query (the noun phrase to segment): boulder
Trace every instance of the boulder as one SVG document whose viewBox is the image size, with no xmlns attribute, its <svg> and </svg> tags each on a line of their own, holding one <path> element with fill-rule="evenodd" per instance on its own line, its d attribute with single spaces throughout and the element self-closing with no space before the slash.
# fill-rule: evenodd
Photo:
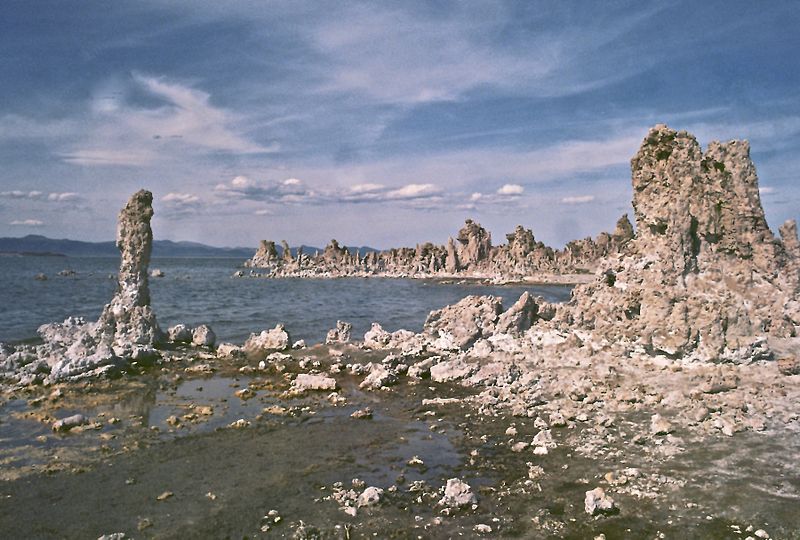
<svg viewBox="0 0 800 540">
<path fill-rule="evenodd" d="M 326 344 L 347 343 L 350 341 L 352 328 L 352 324 L 342 321 L 337 321 L 336 328 L 329 330 L 326 337 Z"/>
<path fill-rule="evenodd" d="M 217 353 L 218 357 L 225 358 L 231 358 L 236 357 L 243 354 L 242 348 L 236 345 L 229 343 L 222 343 L 217 346 Z"/>
<path fill-rule="evenodd" d="M 193 329 L 192 336 L 192 344 L 196 346 L 213 347 L 216 341 L 216 336 L 210 326 L 203 324 Z"/>
<path fill-rule="evenodd" d="M 265 330 L 258 334 L 253 333 L 246 341 L 242 349 L 247 356 L 253 359 L 264 359 L 268 353 L 275 351 L 283 351 L 289 349 L 291 345 L 291 338 L 289 334 L 285 329 L 283 324 L 279 324 L 273 329 L 269 330 Z"/>
<path fill-rule="evenodd" d="M 392 385 L 397 382 L 397 374 L 394 370 L 387 367 L 382 364 L 372 364 L 369 371 L 368 375 L 360 385 L 360 388 L 369 389 L 379 389 L 383 387 Z"/>
<path fill-rule="evenodd" d="M 585 512 L 593 516 L 599 514 L 608 514 L 615 513 L 617 510 L 614 500 L 606 494 L 603 488 L 598 487 L 585 493 Z"/>
<path fill-rule="evenodd" d="M 462 350 L 468 349 L 474 342 L 483 337 L 488 337 L 494 333 L 496 321 L 502 310 L 501 299 L 493 296 L 480 296 L 470 295 L 455 304 L 431 312 L 425 321 L 424 330 L 427 334 L 434 336 L 445 334 L 452 336 L 454 344 Z"/>
<path fill-rule="evenodd" d="M 507 333 L 516 336 L 518 336 L 530 329 L 536 319 L 538 308 L 537 304 L 533 297 L 526 291 L 520 297 L 510 308 L 499 316 L 495 329 L 495 333 Z"/>
<path fill-rule="evenodd" d="M 374 322 L 369 330 L 364 334 L 364 346 L 373 349 L 381 349 L 386 347 L 389 343 L 392 337 L 390 333 L 383 329 L 379 323 Z"/>
<path fill-rule="evenodd" d="M 87 424 L 88 420 L 82 414 L 76 414 L 59 420 L 53 423 L 52 427 L 53 431 L 68 431 L 76 427 Z"/>
<path fill-rule="evenodd" d="M 356 504 L 358 508 L 378 505 L 381 501 L 383 496 L 384 490 L 378 487 L 370 486 L 365 489 L 358 497 Z"/>
<path fill-rule="evenodd" d="M 191 343 L 193 335 L 192 331 L 187 325 L 183 324 L 178 324 L 168 328 L 167 335 L 169 341 L 177 343 Z"/>
<path fill-rule="evenodd" d="M 444 495 L 437 504 L 445 507 L 455 509 L 471 505 L 477 504 L 477 498 L 469 485 L 465 482 L 457 478 L 452 478 L 448 480 L 444 490 Z"/>
<path fill-rule="evenodd" d="M 476 364 L 467 363 L 461 358 L 438 363 L 430 367 L 430 378 L 434 381 L 439 383 L 457 381 L 468 377 L 474 373 L 477 369 Z"/>
</svg>

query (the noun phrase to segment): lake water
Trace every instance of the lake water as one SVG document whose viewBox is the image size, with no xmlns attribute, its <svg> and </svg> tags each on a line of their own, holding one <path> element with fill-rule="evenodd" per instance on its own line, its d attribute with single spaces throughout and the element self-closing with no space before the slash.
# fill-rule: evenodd
<svg viewBox="0 0 800 540">
<path fill-rule="evenodd" d="M 569 299 L 571 286 L 489 286 L 478 284 L 442 284 L 433 281 L 379 278 L 297 279 L 231 278 L 242 261 L 235 259 L 165 259 L 154 259 L 149 267 L 162 269 L 166 277 L 150 279 L 152 303 L 160 325 L 163 329 L 180 322 L 192 325 L 203 323 L 210 324 L 221 341 L 243 342 L 249 334 L 284 322 L 293 339 L 303 339 L 310 343 L 323 341 L 326 333 L 340 319 L 353 323 L 355 337 L 363 334 L 374 320 L 391 331 L 403 328 L 419 332 L 429 311 L 454 303 L 469 294 L 490 294 L 502 296 L 507 308 L 525 291 L 552 301 L 561 302 Z M 0 341 L 17 341 L 35 337 L 38 326 L 74 315 L 94 321 L 114 293 L 119 260 L 114 258 L 15 257 L 2 256 L 0 262 Z M 58 272 L 66 269 L 75 270 L 75 276 L 58 276 Z M 33 279 L 38 272 L 47 275 L 47 281 Z"/>
</svg>

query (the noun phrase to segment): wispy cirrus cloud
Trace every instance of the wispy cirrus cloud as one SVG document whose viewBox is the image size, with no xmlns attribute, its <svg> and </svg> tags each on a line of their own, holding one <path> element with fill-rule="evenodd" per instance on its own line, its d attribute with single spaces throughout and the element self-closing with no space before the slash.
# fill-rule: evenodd
<svg viewBox="0 0 800 540">
<path fill-rule="evenodd" d="M 589 53 L 611 43 L 643 21 L 657 14 L 660 8 L 629 12 L 617 10 L 605 20 L 600 32 L 587 21 L 568 19 L 533 32 L 515 33 L 509 31 L 519 14 L 513 4 L 455 3 L 443 12 L 421 5 L 355 3 L 342 5 L 332 16 L 321 18 L 308 17 L 310 27 L 305 33 L 310 43 L 326 61 L 318 66 L 321 91 L 356 93 L 380 102 L 409 105 L 458 100 L 469 92 L 484 89 L 514 94 L 519 93 L 549 97 L 567 95 L 606 85 L 646 69 L 652 60 L 644 59 L 639 64 L 623 63 L 612 47 L 605 61 L 616 69 L 601 70 L 587 61 Z M 553 13 L 542 10 L 542 21 L 550 19 Z"/>
<path fill-rule="evenodd" d="M 243 134 L 243 116 L 213 105 L 209 93 L 166 78 L 135 73 L 124 82 L 111 85 L 116 91 L 102 87 L 90 102 L 90 112 L 83 134 L 83 140 L 58 153 L 65 162 L 83 166 L 125 166 L 140 167 L 183 156 L 195 156 L 211 153 L 240 155 L 249 154 L 267 154 L 278 150 L 277 144 L 261 145 Z M 143 105 L 126 97 L 135 92 L 145 93 L 155 105 Z"/>
</svg>

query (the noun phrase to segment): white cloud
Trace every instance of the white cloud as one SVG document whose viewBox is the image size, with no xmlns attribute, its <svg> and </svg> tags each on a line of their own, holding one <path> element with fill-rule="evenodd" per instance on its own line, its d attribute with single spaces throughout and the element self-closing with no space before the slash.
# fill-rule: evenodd
<svg viewBox="0 0 800 540">
<path fill-rule="evenodd" d="M 159 199 L 165 205 L 167 216 L 171 217 L 195 214 L 201 209 L 205 208 L 213 203 L 204 200 L 196 194 L 181 192 L 170 192 Z"/>
<path fill-rule="evenodd" d="M 231 186 L 238 188 L 246 188 L 253 187 L 256 185 L 254 181 L 249 178 L 245 176 L 239 176 L 234 177 L 231 182 Z"/>
<path fill-rule="evenodd" d="M 502 195 L 521 195 L 524 191 L 524 187 L 518 184 L 506 184 L 497 190 L 497 194 Z"/>
<path fill-rule="evenodd" d="M 23 220 L 14 220 L 8 223 L 13 226 L 17 226 L 38 227 L 44 225 L 43 221 L 36 219 L 25 219 Z"/>
<path fill-rule="evenodd" d="M 373 193 L 381 191 L 385 189 L 385 185 L 374 183 L 364 183 L 362 184 L 356 184 L 349 187 L 349 192 L 356 194 L 369 193 Z"/>
<path fill-rule="evenodd" d="M 162 198 L 162 201 L 180 204 L 192 204 L 197 203 L 201 200 L 197 195 L 185 193 L 170 192 Z"/>
<path fill-rule="evenodd" d="M 268 215 L 272 215 L 273 211 L 269 209 L 259 209 L 254 212 L 255 215 L 261 216 Z"/>
<path fill-rule="evenodd" d="M 266 180 L 256 180 L 243 175 L 235 176 L 229 183 L 218 183 L 214 189 L 215 194 L 224 198 L 248 200 L 264 202 L 285 202 L 296 203 L 305 201 L 310 202 L 316 202 L 317 194 L 306 187 L 302 181 L 296 178 L 290 178 L 282 181 Z"/>
<path fill-rule="evenodd" d="M 423 198 L 438 194 L 441 190 L 433 184 L 409 184 L 393 190 L 386 193 L 385 198 L 391 200 L 403 200 Z"/>
<path fill-rule="evenodd" d="M 53 192 L 48 194 L 47 199 L 48 201 L 61 202 L 68 201 L 72 201 L 78 199 L 78 194 L 73 192 L 67 192 L 57 193 Z"/>
<path fill-rule="evenodd" d="M 759 192 L 761 195 L 772 194 L 776 192 L 775 188 L 770 186 L 763 186 L 759 187 Z"/>
<path fill-rule="evenodd" d="M 561 203 L 566 204 L 583 204 L 591 202 L 595 200 L 595 195 L 583 195 L 581 196 L 569 196 L 561 198 Z"/>
<path fill-rule="evenodd" d="M 77 193 L 71 192 L 55 192 L 47 193 L 40 191 L 33 191 L 14 190 L 10 191 L 0 192 L 0 198 L 19 199 L 53 202 L 67 202 L 77 200 L 79 197 Z"/>
<path fill-rule="evenodd" d="M 28 191 L 14 190 L 12 191 L 8 191 L 0 192 L 0 197 L 6 198 L 17 199 L 37 199 L 41 197 L 43 193 L 39 191 Z"/>
</svg>

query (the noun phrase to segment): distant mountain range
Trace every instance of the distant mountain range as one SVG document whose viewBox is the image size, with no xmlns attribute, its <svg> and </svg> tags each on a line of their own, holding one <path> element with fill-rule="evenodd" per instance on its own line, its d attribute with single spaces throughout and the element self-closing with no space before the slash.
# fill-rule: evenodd
<svg viewBox="0 0 800 540">
<path fill-rule="evenodd" d="M 29 235 L 22 237 L 6 237 L 0 238 L 0 254 L 39 255 L 85 256 L 93 257 L 119 256 L 119 252 L 114 241 L 96 242 L 87 242 L 65 239 L 53 239 L 39 235 Z M 193 242 L 175 242 L 167 240 L 156 240 L 153 244 L 152 257 L 197 257 L 249 259 L 255 252 L 255 248 L 236 247 L 232 248 L 220 248 Z"/>
<path fill-rule="evenodd" d="M 92 257 L 119 256 L 119 252 L 114 241 L 96 242 L 88 242 L 65 239 L 53 239 L 39 235 L 29 235 L 22 237 L 0 237 L 0 255 L 8 254 L 32 256 L 84 256 Z M 167 240 L 154 240 L 152 257 L 194 257 L 250 259 L 254 254 L 257 248 L 237 247 L 230 248 L 208 246 L 200 243 L 184 241 L 178 242 Z M 312 256 L 316 251 L 323 252 L 321 248 L 302 245 L 303 252 Z M 356 249 L 362 254 L 376 250 L 370 247 L 363 246 L 358 248 L 352 247 L 347 248 L 352 252 Z M 291 247 L 292 255 L 296 256 L 298 247 Z M 278 253 L 282 253 L 281 247 L 277 246 Z"/>
</svg>

